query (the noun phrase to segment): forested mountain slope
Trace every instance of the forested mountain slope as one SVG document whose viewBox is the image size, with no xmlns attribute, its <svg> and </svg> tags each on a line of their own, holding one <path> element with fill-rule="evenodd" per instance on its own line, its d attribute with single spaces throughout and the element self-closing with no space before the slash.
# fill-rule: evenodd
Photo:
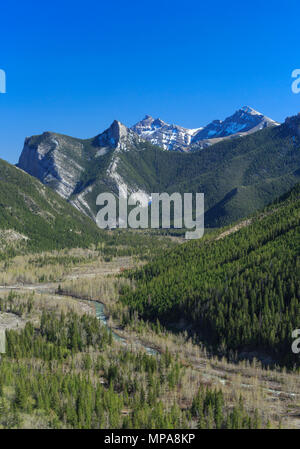
<svg viewBox="0 0 300 449">
<path fill-rule="evenodd" d="M 109 257 L 139 254 L 140 258 L 151 259 L 165 248 L 171 247 L 176 244 L 169 239 L 163 239 L 159 236 L 155 236 L 150 233 L 145 234 L 123 230 L 117 230 L 110 232 L 98 228 L 91 218 L 80 212 L 54 191 L 43 184 L 34 177 L 0 159 L 0 259 L 7 258 L 26 252 L 44 251 L 69 248 L 85 248 L 94 245 L 104 256 Z"/>
<path fill-rule="evenodd" d="M 83 212 L 95 219 L 97 212 L 96 199 L 99 193 L 104 192 L 118 193 L 120 187 L 123 193 L 127 187 L 128 194 L 138 191 L 142 191 L 149 196 L 154 192 L 196 192 L 205 193 L 206 227 L 217 227 L 227 225 L 264 207 L 276 198 L 283 194 L 300 181 L 300 142 L 299 135 L 300 115 L 279 126 L 266 128 L 247 136 L 223 141 L 207 148 L 190 153 L 171 152 L 163 150 L 144 140 L 133 131 L 116 121 L 106 131 L 92 139 L 82 140 L 47 132 L 40 136 L 35 136 L 26 140 L 18 166 L 36 177 L 53 189 Z"/>
<path fill-rule="evenodd" d="M 253 218 L 252 223 L 237 232 L 219 240 L 209 235 L 200 240 L 186 243 L 139 270 L 129 275 L 136 280 L 136 290 L 123 290 L 122 300 L 147 319 L 154 320 L 158 319 L 167 324 L 184 321 L 186 327 L 190 327 L 217 350 L 221 354 L 228 354 L 231 350 L 242 352 L 256 351 L 270 355 L 272 359 L 288 365 L 299 364 L 299 355 L 292 354 L 292 330 L 300 328 L 300 183 L 291 192 Z"/>
<path fill-rule="evenodd" d="M 0 252 L 7 252 L 8 248 L 25 247 L 31 250 L 40 250 L 55 249 L 67 247 L 85 247 L 102 239 L 104 233 L 100 231 L 91 219 L 82 214 L 64 200 L 56 193 L 28 174 L 0 159 L 0 239 L 1 243 Z"/>
</svg>

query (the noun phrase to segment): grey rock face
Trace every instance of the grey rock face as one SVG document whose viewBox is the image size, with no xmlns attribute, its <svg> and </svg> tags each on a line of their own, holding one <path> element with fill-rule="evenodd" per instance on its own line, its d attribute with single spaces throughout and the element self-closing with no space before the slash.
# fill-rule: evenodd
<svg viewBox="0 0 300 449">
<path fill-rule="evenodd" d="M 50 187 L 76 207 L 77 209 L 95 219 L 93 208 L 96 202 L 92 192 L 99 181 L 108 185 L 110 190 L 118 193 L 120 187 L 122 191 L 127 188 L 129 193 L 134 192 L 136 188 L 122 178 L 119 172 L 120 152 L 125 152 L 138 145 L 142 140 L 133 130 L 129 129 L 121 123 L 115 120 L 109 128 L 94 138 L 83 140 L 48 132 L 46 132 L 39 136 L 33 136 L 25 140 L 24 147 L 18 162 L 17 167 L 37 178 L 46 185 Z M 109 161 L 107 166 L 101 164 L 103 157 L 109 153 Z M 99 167 L 99 173 L 95 172 L 95 166 Z"/>
<path fill-rule="evenodd" d="M 101 134 L 96 138 L 99 147 L 103 147 L 118 148 L 118 146 L 127 141 L 134 138 L 134 133 L 125 126 L 119 121 L 115 120 L 110 127 Z"/>
<path fill-rule="evenodd" d="M 41 181 L 45 184 L 50 186 L 63 197 L 68 199 L 74 190 L 77 182 L 80 177 L 83 168 L 75 159 L 69 156 L 69 154 L 79 155 L 82 150 L 82 145 L 74 140 L 70 140 L 68 137 L 46 132 L 42 136 L 26 138 L 23 150 L 19 159 L 17 166 L 33 176 L 37 177 Z"/>
</svg>

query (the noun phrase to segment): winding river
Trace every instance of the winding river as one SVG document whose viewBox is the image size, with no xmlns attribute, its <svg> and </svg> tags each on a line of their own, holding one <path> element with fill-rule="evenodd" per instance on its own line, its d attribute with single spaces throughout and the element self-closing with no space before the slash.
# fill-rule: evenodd
<svg viewBox="0 0 300 449">
<path fill-rule="evenodd" d="M 100 321 L 102 323 L 111 331 L 112 335 L 115 340 L 120 342 L 125 345 L 128 346 L 128 345 L 127 341 L 115 332 L 112 328 L 108 326 L 107 320 L 107 316 L 105 314 L 105 308 L 104 304 L 98 301 L 86 301 L 94 307 L 96 312 L 96 316 Z M 158 351 L 141 343 L 139 343 L 141 347 L 143 347 L 148 355 L 156 355 L 154 356 L 160 355 Z"/>
</svg>

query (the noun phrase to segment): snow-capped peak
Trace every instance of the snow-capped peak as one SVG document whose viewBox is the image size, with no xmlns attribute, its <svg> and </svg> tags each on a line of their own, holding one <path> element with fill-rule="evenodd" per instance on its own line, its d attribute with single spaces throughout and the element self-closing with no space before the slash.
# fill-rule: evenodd
<svg viewBox="0 0 300 449">
<path fill-rule="evenodd" d="M 193 129 L 189 129 L 173 124 L 169 124 L 158 118 L 155 119 L 149 115 L 145 115 L 144 119 L 134 125 L 131 129 L 145 139 L 156 145 L 161 146 L 162 148 L 167 150 L 184 149 L 191 143 L 192 136 L 199 131 L 199 128 Z"/>
<path fill-rule="evenodd" d="M 145 139 L 167 150 L 179 150 L 188 151 L 191 144 L 196 143 L 198 144 L 202 142 L 204 146 L 210 145 L 213 139 L 220 139 L 235 136 L 240 136 L 257 131 L 266 127 L 280 125 L 278 123 L 249 106 L 243 106 L 232 115 L 224 120 L 215 119 L 206 126 L 192 129 L 186 128 L 173 124 L 169 124 L 158 118 L 156 119 L 149 115 L 145 115 L 144 119 L 134 125 L 131 129 Z"/>
<path fill-rule="evenodd" d="M 258 131 L 266 127 L 280 125 L 278 123 L 252 108 L 248 106 L 245 106 L 235 112 L 232 116 L 228 117 L 223 121 L 219 120 L 215 120 L 209 124 L 197 133 L 192 140 L 193 143 L 199 142 L 210 139 L 223 138 L 239 135 L 240 136 Z"/>
<path fill-rule="evenodd" d="M 240 109 L 240 111 L 241 111 L 254 115 L 264 115 L 259 112 L 248 106 L 245 106 Z"/>
</svg>

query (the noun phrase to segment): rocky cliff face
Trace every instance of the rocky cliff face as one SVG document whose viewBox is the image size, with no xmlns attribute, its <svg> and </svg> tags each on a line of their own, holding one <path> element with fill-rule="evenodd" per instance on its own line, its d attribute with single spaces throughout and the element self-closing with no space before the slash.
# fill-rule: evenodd
<svg viewBox="0 0 300 449">
<path fill-rule="evenodd" d="M 83 140 L 54 133 L 46 132 L 39 136 L 33 136 L 25 140 L 24 147 L 18 162 L 17 167 L 37 178 L 75 206 L 79 210 L 95 219 L 95 195 L 104 189 L 118 194 L 119 188 L 125 193 L 125 188 L 131 193 L 139 189 L 137 185 L 132 185 L 122 177 L 119 170 L 120 160 L 120 154 L 138 146 L 143 141 L 133 130 L 129 129 L 118 121 L 114 121 L 110 127 L 102 133 L 91 139 Z"/>
<path fill-rule="evenodd" d="M 46 132 L 39 136 L 35 136 L 26 138 L 23 150 L 19 159 L 17 166 L 51 187 L 65 199 L 69 199 L 75 188 L 77 182 L 84 167 L 79 163 L 83 148 L 83 144 L 78 140 L 50 132 Z"/>
<path fill-rule="evenodd" d="M 95 144 L 101 148 L 114 148 L 118 150 L 122 150 L 126 151 L 133 145 L 137 143 L 141 140 L 132 130 L 128 128 L 119 121 L 115 120 L 109 128 L 95 138 Z"/>
</svg>

